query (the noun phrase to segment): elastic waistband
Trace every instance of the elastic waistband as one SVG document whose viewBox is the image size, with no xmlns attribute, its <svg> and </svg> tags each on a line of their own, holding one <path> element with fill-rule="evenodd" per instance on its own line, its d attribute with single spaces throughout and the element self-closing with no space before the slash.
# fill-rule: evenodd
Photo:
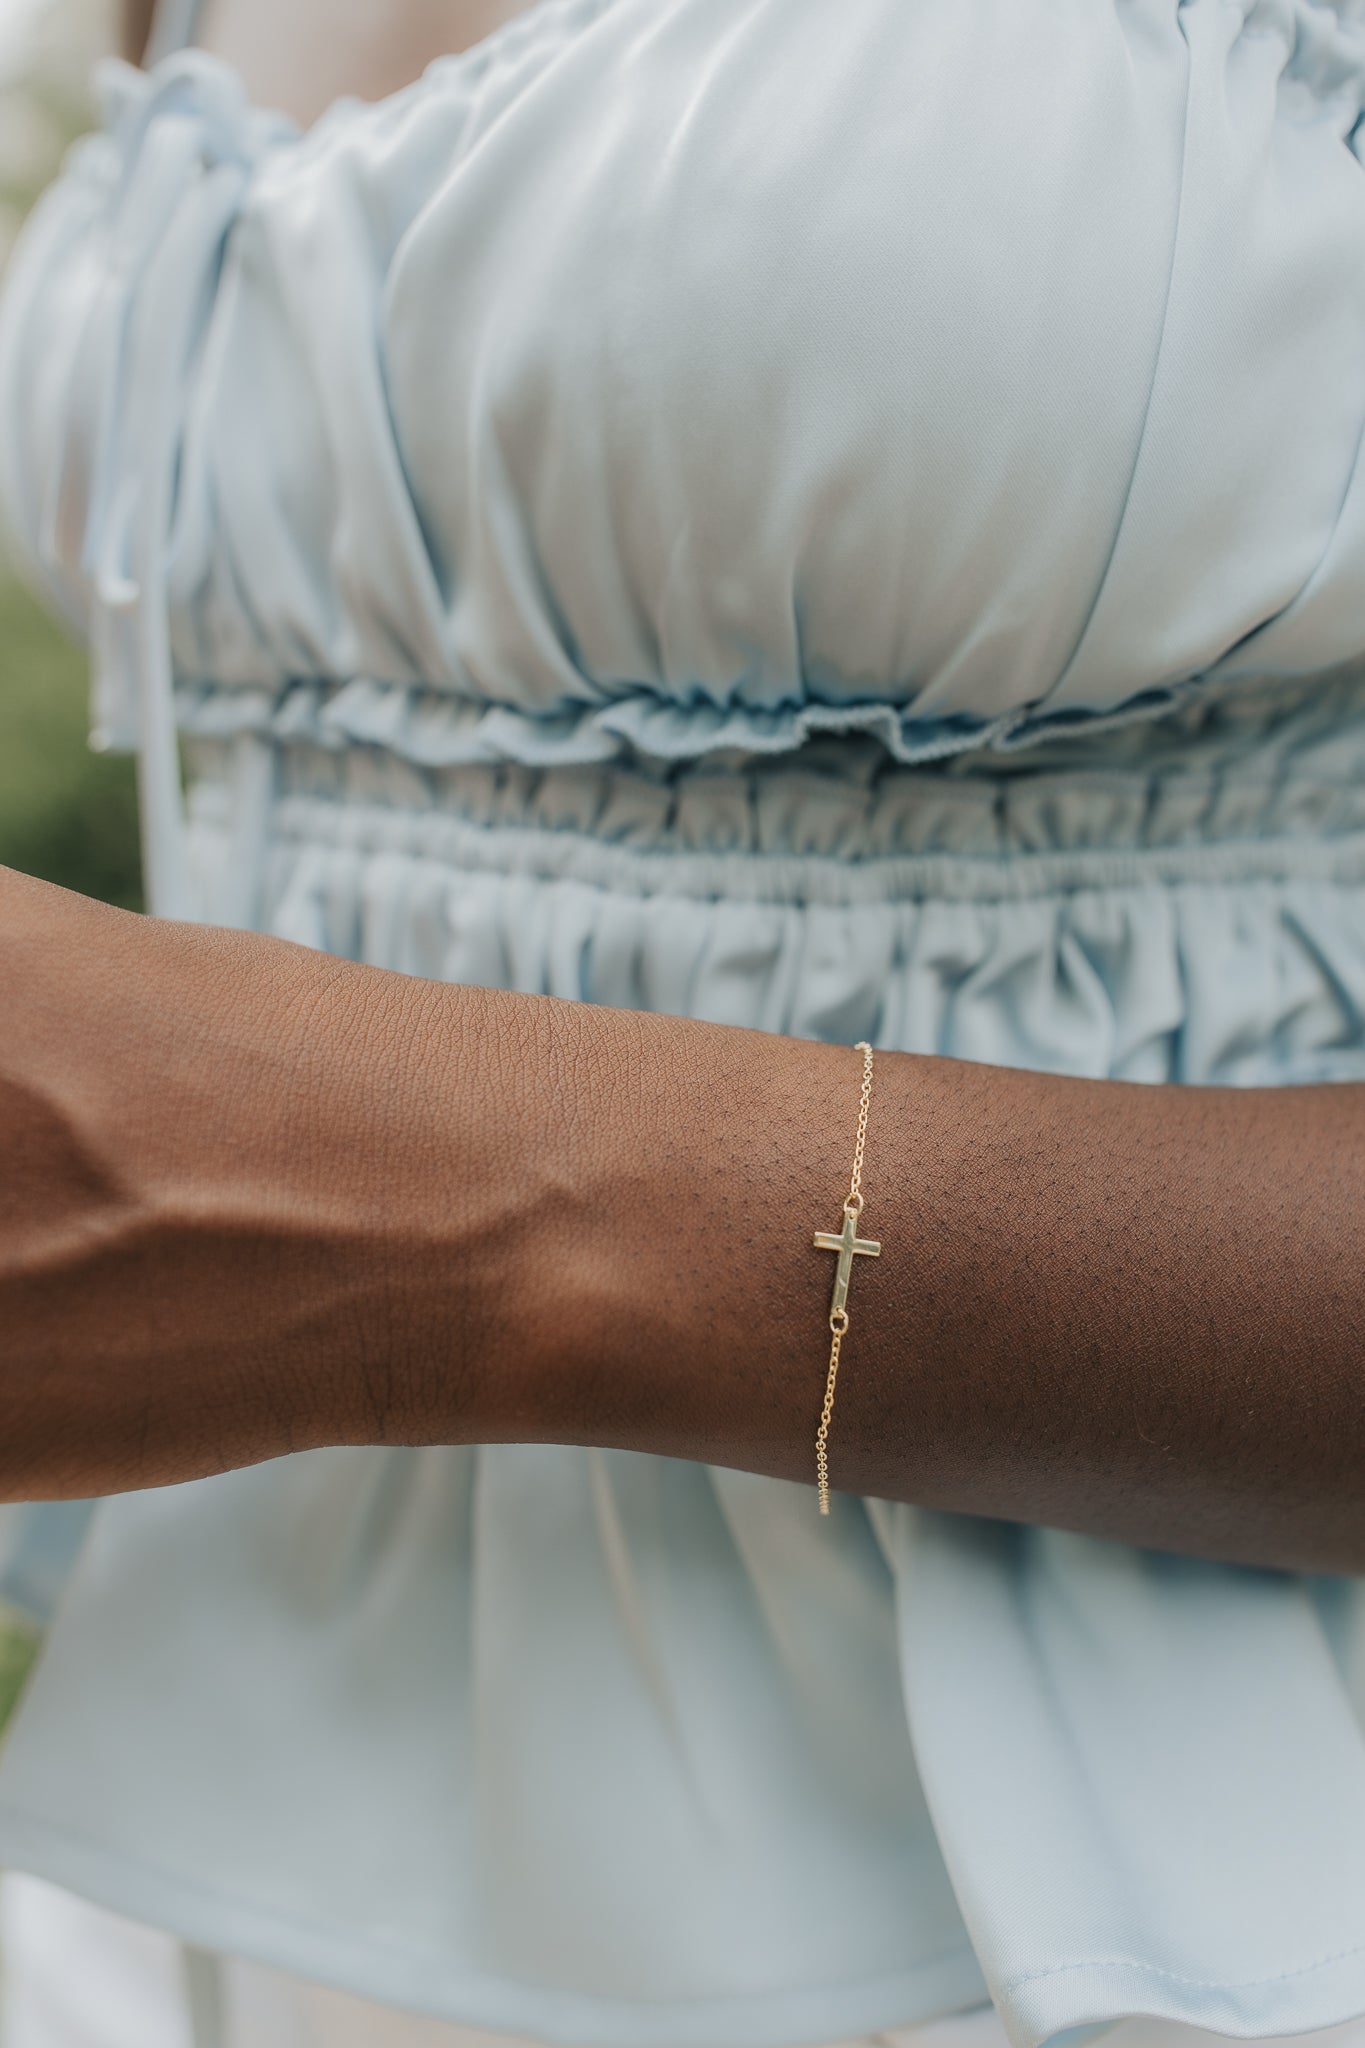
<svg viewBox="0 0 1365 2048">
<path fill-rule="evenodd" d="M 1090 890 L 1109 892 L 1196 883 L 1242 885 L 1295 881 L 1365 887 L 1365 830 L 1345 836 L 1258 838 L 1119 850 L 1101 845 L 992 856 L 979 853 L 923 853 L 856 858 L 788 852 L 718 852 L 632 846 L 561 828 L 480 825 L 439 813 L 411 813 L 380 805 L 338 805 L 294 796 L 277 805 L 275 846 L 326 852 L 344 864 L 349 857 L 434 863 L 457 875 L 491 873 L 582 885 L 625 896 L 848 906 L 919 900 L 1012 900 Z M 199 791 L 191 813 L 197 824 L 219 825 L 211 792 Z"/>
<path fill-rule="evenodd" d="M 1172 717 L 1006 757 L 965 754 L 932 768 L 900 768 L 872 741 L 826 741 L 775 762 L 712 762 L 667 773 L 616 763 L 536 768 L 513 762 L 429 767 L 377 745 L 323 746 L 310 737 L 215 736 L 202 720 L 190 742 L 201 817 L 230 802 L 231 759 L 243 744 L 256 746 L 271 762 L 273 836 L 459 861 L 624 877 L 634 855 L 684 893 L 754 894 L 823 893 L 996 893 L 1160 875 L 1354 872 L 1354 840 L 1365 833 L 1365 674 L 1364 667 L 1293 688 L 1264 686 L 1191 707 Z M 796 871 L 809 864 L 869 869 L 862 884 L 819 882 Z"/>
</svg>

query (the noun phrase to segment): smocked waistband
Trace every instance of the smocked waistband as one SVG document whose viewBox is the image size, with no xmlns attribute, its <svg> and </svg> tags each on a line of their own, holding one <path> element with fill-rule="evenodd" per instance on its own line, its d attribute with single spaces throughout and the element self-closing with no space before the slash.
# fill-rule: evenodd
<svg viewBox="0 0 1365 2048">
<path fill-rule="evenodd" d="M 512 867 L 696 894 L 1011 893 L 1172 874 L 1355 874 L 1365 833 L 1365 666 L 1290 689 L 1268 684 L 1200 704 L 1170 718 L 1006 757 L 967 753 L 931 768 L 902 768 L 871 740 L 819 742 L 778 763 L 741 759 L 661 772 L 656 763 L 532 766 L 516 761 L 428 766 L 389 747 L 231 717 L 237 705 L 198 698 L 198 715 L 185 721 L 198 778 L 193 806 L 205 822 L 232 805 L 233 764 L 244 742 L 269 762 L 270 838 L 418 854 L 462 865 Z M 824 867 L 864 874 L 821 875 Z"/>
</svg>

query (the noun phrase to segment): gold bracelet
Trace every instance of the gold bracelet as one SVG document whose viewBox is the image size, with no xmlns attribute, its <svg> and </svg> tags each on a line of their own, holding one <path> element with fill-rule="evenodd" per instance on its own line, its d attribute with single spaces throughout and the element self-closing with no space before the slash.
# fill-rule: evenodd
<svg viewBox="0 0 1365 2048">
<path fill-rule="evenodd" d="M 864 1040 L 855 1048 L 864 1054 L 862 1083 L 850 1189 L 843 1205 L 843 1222 L 840 1233 L 815 1232 L 814 1247 L 839 1254 L 829 1314 L 831 1345 L 823 1407 L 816 1438 L 816 1464 L 820 1514 L 829 1514 L 829 1491 L 827 1445 L 842 1341 L 849 1327 L 847 1295 L 855 1255 L 879 1256 L 881 1243 L 857 1236 L 857 1224 L 864 1202 L 861 1179 L 872 1078 L 873 1047 Z"/>
</svg>

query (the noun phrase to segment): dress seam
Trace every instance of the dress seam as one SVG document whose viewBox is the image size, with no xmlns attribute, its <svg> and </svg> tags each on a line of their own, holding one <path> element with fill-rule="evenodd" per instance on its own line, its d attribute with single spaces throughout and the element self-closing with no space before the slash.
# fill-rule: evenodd
<svg viewBox="0 0 1365 2048">
<path fill-rule="evenodd" d="M 1350 1960 L 1365 1953 L 1365 1943 L 1357 1943 L 1283 1970 L 1252 1978 L 1200 1978 L 1182 1974 L 1134 1957 L 1092 1956 L 1012 1978 L 1004 1983 L 1002 1990 L 1005 1995 L 1056 1976 L 1087 1970 L 1122 1968 L 1153 1976 L 1194 1989 L 1240 1992 L 1308 1975 L 1338 1962 Z"/>
<path fill-rule="evenodd" d="M 1097 889 L 1139 888 L 1156 881 L 1181 886 L 1308 882 L 1365 885 L 1365 830 L 1330 838 L 1279 836 L 1124 849 L 1110 847 L 890 854 L 800 853 L 630 844 L 562 827 L 484 824 L 440 814 L 285 797 L 276 806 L 277 848 L 405 859 L 498 876 L 530 876 L 554 884 L 574 883 L 610 892 L 758 902 L 883 903 L 900 899 L 1008 901 Z M 324 822 L 333 810 L 343 829 L 328 833 Z"/>
</svg>

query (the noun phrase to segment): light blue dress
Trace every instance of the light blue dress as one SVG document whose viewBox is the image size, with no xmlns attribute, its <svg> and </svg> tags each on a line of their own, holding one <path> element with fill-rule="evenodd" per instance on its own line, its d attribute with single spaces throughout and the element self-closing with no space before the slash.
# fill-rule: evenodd
<svg viewBox="0 0 1365 2048">
<path fill-rule="evenodd" d="M 233 73 L 199 53 L 104 73 L 105 131 L 79 148 L 19 249 L 0 326 L 2 489 L 43 586 L 93 636 L 99 732 L 139 751 L 156 907 L 247 924 L 403 971 L 1089 1076 L 1230 1084 L 1365 1078 L 1365 179 L 1365 21 L 1312 0 L 545 0 L 522 20 L 378 106 L 340 103 L 307 135 L 250 108 Z M 594 2048 L 774 2048 L 905 2023 L 993 1997 L 1017 2046 L 1141 2012 L 1253 2038 L 1365 2014 L 1365 1598 L 1358 1583 L 1247 1570 L 841 1495 L 827 1524 L 807 1486 L 628 1453 L 522 1447 L 327 1451 L 100 1505 L 0 1768 L 0 1857 L 183 1933 L 402 2005 Z M 815 1422 L 825 1361 L 815 1342 L 791 1382 Z M 182 815 L 173 725 L 193 770 Z"/>
</svg>

